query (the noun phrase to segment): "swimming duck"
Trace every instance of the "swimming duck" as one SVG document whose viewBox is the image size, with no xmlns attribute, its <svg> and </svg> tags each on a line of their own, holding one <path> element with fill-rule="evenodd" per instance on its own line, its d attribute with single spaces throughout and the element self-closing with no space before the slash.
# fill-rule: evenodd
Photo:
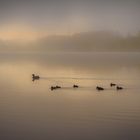
<svg viewBox="0 0 140 140">
<path fill-rule="evenodd" d="M 74 88 L 78 88 L 79 86 L 74 84 L 73 87 Z"/>
<path fill-rule="evenodd" d="M 37 75 L 33 74 L 32 73 L 32 78 L 33 80 L 37 80 L 41 78 Z"/>
<path fill-rule="evenodd" d="M 124 88 L 122 87 L 117 86 L 116 89 L 118 90 L 122 90 Z"/>
<path fill-rule="evenodd" d="M 116 86 L 116 84 L 112 83 L 110 83 L 111 88 L 112 86 Z"/>
<path fill-rule="evenodd" d="M 104 88 L 97 86 L 96 89 L 99 90 L 104 90 Z"/>
</svg>

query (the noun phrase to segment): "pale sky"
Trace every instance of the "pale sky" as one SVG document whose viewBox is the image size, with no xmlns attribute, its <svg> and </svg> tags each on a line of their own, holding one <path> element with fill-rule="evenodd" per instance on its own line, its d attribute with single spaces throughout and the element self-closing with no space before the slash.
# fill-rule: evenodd
<svg viewBox="0 0 140 140">
<path fill-rule="evenodd" d="M 86 32 L 100 30 L 107 30 L 116 31 L 123 34 L 134 33 L 140 31 L 140 0 L 0 0 L 0 39 L 11 39 L 18 38 L 22 39 L 27 38 L 35 38 L 39 36 L 54 34 L 73 34 L 79 32 Z"/>
</svg>

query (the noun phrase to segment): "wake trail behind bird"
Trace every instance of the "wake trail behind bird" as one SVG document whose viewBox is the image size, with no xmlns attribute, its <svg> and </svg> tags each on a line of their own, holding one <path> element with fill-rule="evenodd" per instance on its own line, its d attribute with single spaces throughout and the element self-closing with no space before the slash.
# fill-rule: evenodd
<svg viewBox="0 0 140 140">
<path fill-rule="evenodd" d="M 104 78 L 89 78 L 75 77 L 39 77 L 42 79 L 47 80 L 51 79 L 49 80 L 53 79 L 51 80 L 57 79 L 61 79 L 59 80 L 63 79 L 62 80 L 64 79 L 65 80 L 118 80 L 120 79 L 115 79 L 111 78 L 113 79 L 109 78 L 110 79 Z"/>
<path fill-rule="evenodd" d="M 90 77 L 40 77 L 40 79 L 49 80 L 140 80 L 140 79 L 134 79 L 120 78 L 104 78 Z"/>
</svg>

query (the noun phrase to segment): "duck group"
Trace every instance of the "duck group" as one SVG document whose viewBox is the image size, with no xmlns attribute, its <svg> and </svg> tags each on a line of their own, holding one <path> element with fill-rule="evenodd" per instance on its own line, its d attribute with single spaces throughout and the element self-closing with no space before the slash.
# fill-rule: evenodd
<svg viewBox="0 0 140 140">
<path fill-rule="evenodd" d="M 51 90 L 53 90 L 61 88 L 62 87 L 57 85 L 55 86 L 51 86 Z"/>
<path fill-rule="evenodd" d="M 124 88 L 113 83 L 110 83 L 110 86 L 113 87 L 114 86 L 115 87 L 116 85 L 116 90 L 122 90 Z"/>
<path fill-rule="evenodd" d="M 62 87 L 57 85 L 55 86 L 51 86 L 51 88 L 49 89 L 53 90 L 60 89 Z M 74 84 L 73 87 L 74 88 L 78 88 L 79 86 Z"/>
<path fill-rule="evenodd" d="M 116 85 L 118 84 L 110 83 L 111 88 L 112 87 L 116 87 L 116 90 L 122 90 L 123 88 L 124 87 L 118 86 Z M 51 86 L 51 88 L 49 89 L 53 90 L 60 89 L 62 87 L 57 85 L 55 86 Z M 105 90 L 104 89 L 104 88 L 100 86 L 96 86 L 96 90 L 101 91 Z M 79 86 L 74 84 L 73 87 L 74 88 L 79 88 Z"/>
<path fill-rule="evenodd" d="M 116 85 L 118 84 L 110 83 L 110 87 L 116 87 L 116 90 L 122 90 L 123 88 L 123 87 Z M 96 88 L 99 92 L 100 91 L 105 89 L 102 87 L 97 86 Z"/>
<path fill-rule="evenodd" d="M 116 84 L 111 82 L 110 85 L 110 87 L 116 87 L 116 90 L 121 90 L 124 88 L 120 86 L 119 86 Z M 40 78 L 40 76 L 38 75 L 32 74 L 32 81 L 37 80 L 41 79 Z M 51 88 L 50 89 L 52 90 L 59 89 L 62 87 L 57 85 L 55 86 L 51 86 Z M 99 86 L 96 86 L 96 90 L 100 91 L 104 90 L 104 88 Z M 73 88 L 79 88 L 79 86 L 75 84 L 74 83 Z"/>
</svg>

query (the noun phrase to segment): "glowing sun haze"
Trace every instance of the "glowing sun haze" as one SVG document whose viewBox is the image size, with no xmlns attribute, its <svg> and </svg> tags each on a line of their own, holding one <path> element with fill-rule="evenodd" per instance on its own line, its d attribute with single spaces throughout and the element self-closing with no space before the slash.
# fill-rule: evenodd
<svg viewBox="0 0 140 140">
<path fill-rule="evenodd" d="M 29 25 L 23 25 L 15 23 L 15 24 L 8 25 L 8 24 L 1 27 L 0 30 L 0 39 L 3 40 L 25 40 L 29 41 L 31 40 L 35 40 L 39 38 L 46 37 L 52 35 L 65 35 L 67 36 L 72 35 L 76 33 L 82 32 L 82 31 L 87 27 L 83 25 L 85 24 L 84 22 L 80 24 L 80 20 L 78 21 L 74 21 L 75 26 L 71 27 L 70 26 L 68 30 L 66 27 L 62 28 L 58 28 L 58 30 L 56 25 L 56 28 L 50 29 L 46 27 L 41 28 L 40 26 L 40 28 L 36 28 L 32 27 Z"/>
<path fill-rule="evenodd" d="M 19 25 L 8 25 L 0 29 L 0 39 L 3 40 L 33 40 L 37 38 L 38 38 L 40 33 L 39 32 L 35 32 L 35 30 L 31 29 L 31 28 Z"/>
</svg>

